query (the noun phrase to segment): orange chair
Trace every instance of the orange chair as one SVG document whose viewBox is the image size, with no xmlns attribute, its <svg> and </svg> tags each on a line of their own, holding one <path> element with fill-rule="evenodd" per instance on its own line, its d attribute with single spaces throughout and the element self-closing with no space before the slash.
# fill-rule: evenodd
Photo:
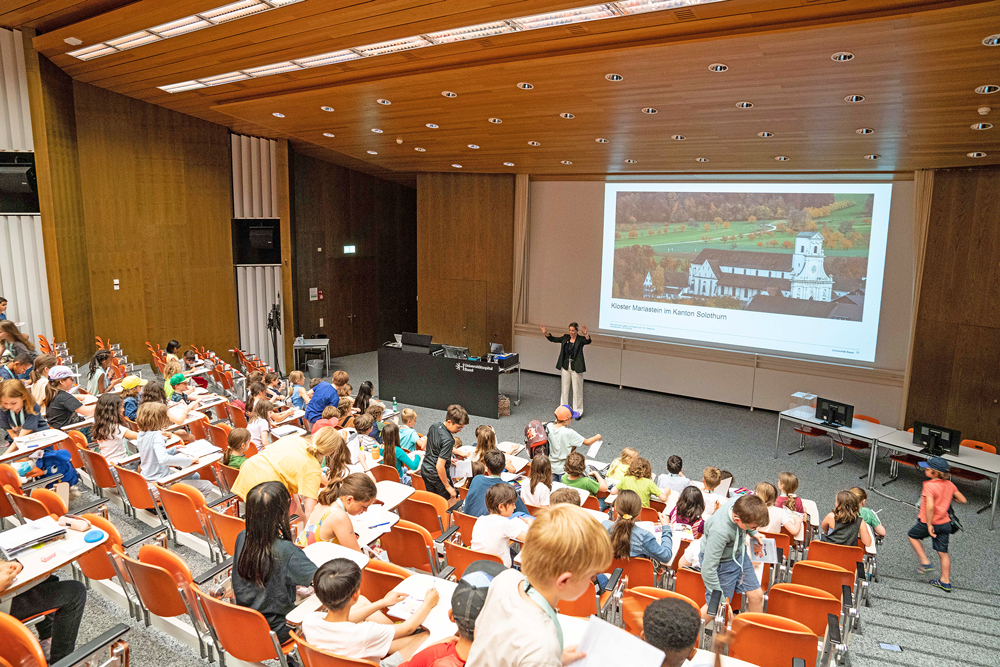
<svg viewBox="0 0 1000 667">
<path fill-rule="evenodd" d="M 21 517 L 28 520 L 37 520 L 48 516 L 52 516 L 57 519 L 62 514 L 53 514 L 47 506 L 39 499 L 26 496 L 16 492 L 11 486 L 7 485 L 4 489 L 18 511 Z"/>
<path fill-rule="evenodd" d="M 841 456 L 840 460 L 835 462 L 827 467 L 831 468 L 844 463 L 845 459 L 846 449 L 850 449 L 854 451 L 863 451 L 871 448 L 868 442 L 841 435 L 842 440 L 832 440 L 834 445 L 841 444 Z M 878 419 L 865 415 L 854 414 L 854 420 L 862 420 L 877 424 L 881 423 Z M 864 475 L 859 476 L 859 479 L 863 479 L 868 476 L 866 472 Z"/>
<path fill-rule="evenodd" d="M 806 561 L 818 561 L 834 565 L 850 572 L 856 572 L 857 563 L 863 563 L 865 552 L 862 547 L 840 545 L 814 540 L 808 547 Z"/>
<path fill-rule="evenodd" d="M 234 428 L 247 428 L 246 414 L 239 408 L 230 404 L 226 404 L 226 410 L 229 416 L 231 422 Z"/>
<path fill-rule="evenodd" d="M 793 565 L 791 583 L 814 587 L 829 593 L 846 605 L 848 601 L 844 600 L 844 588 L 846 585 L 849 596 L 855 581 L 855 573 L 846 570 L 838 566 L 818 561 L 811 561 L 807 560 L 797 562 Z"/>
<path fill-rule="evenodd" d="M 445 549 L 445 558 L 448 565 L 454 568 L 454 576 L 456 580 L 460 579 L 469 565 L 478 560 L 484 560 L 491 561 L 503 564 L 502 559 L 494 554 L 490 554 L 478 551 L 465 547 L 453 542 L 448 541 L 444 543 Z"/>
<path fill-rule="evenodd" d="M 189 430 L 196 440 L 207 440 L 208 436 L 206 432 L 205 426 L 209 421 L 208 417 L 205 416 L 201 418 L 191 422 L 188 425 Z"/>
<path fill-rule="evenodd" d="M 656 599 L 671 598 L 679 599 L 688 602 L 700 615 L 700 606 L 692 600 L 678 593 L 654 587 L 639 586 L 635 588 L 626 589 L 623 594 L 622 605 L 622 618 L 625 630 L 636 636 L 640 635 L 643 629 L 642 620 L 646 607 Z"/>
<path fill-rule="evenodd" d="M 736 636 L 729 645 L 729 657 L 766 667 L 773 665 L 791 665 L 794 658 L 802 658 L 808 666 L 816 663 L 819 637 L 805 625 L 796 621 L 769 614 L 747 612 L 737 615 L 733 621 L 732 630 Z"/>
<path fill-rule="evenodd" d="M 305 642 L 294 630 L 290 635 L 294 644 L 303 663 L 303 667 L 379 667 L 379 663 L 372 662 L 361 659 L 354 659 L 336 655 L 315 647 Z"/>
<path fill-rule="evenodd" d="M 226 450 L 228 436 L 231 429 L 228 425 L 219 423 L 215 424 L 207 423 L 205 426 L 207 438 L 213 445 L 223 450 Z"/>
<path fill-rule="evenodd" d="M 206 508 L 206 514 L 209 518 L 212 530 L 218 542 L 219 548 L 230 556 L 234 556 L 237 537 L 245 528 L 245 520 L 210 508 Z"/>
<path fill-rule="evenodd" d="M 212 529 L 212 522 L 208 515 L 208 508 L 200 491 L 186 484 L 178 483 L 169 488 L 157 485 L 162 506 L 175 532 L 199 535 L 208 543 L 211 559 L 215 562 L 217 549 L 214 547 L 222 543 L 216 537 Z"/>
<path fill-rule="evenodd" d="M 831 593 L 812 587 L 798 584 L 780 583 L 770 587 L 767 598 L 767 613 L 795 620 L 807 626 L 815 635 L 823 637 L 828 626 L 828 613 L 840 618 L 841 604 Z"/>
<path fill-rule="evenodd" d="M 48 667 L 48 663 L 37 639 L 30 629 L 22 622 L 6 613 L 0 613 L 0 665 L 7 667 Z M 76 660 L 72 663 L 79 665 L 99 663 L 108 667 L 127 667 L 129 650 L 128 643 L 120 639 L 130 630 L 126 624 L 118 624 L 95 639 L 77 648 L 72 654 Z M 101 657 L 97 657 L 97 653 L 103 653 L 105 649 L 109 650 L 111 659 L 106 661 Z"/>
<path fill-rule="evenodd" d="M 402 519 L 421 525 L 435 538 L 440 536 L 451 523 L 450 516 L 448 512 L 448 501 L 436 494 L 425 491 L 416 491 L 399 505 L 397 512 Z"/>
<path fill-rule="evenodd" d="M 401 484 L 399 474 L 395 467 L 386 465 L 376 465 L 371 468 L 370 471 L 376 482 L 385 481 L 392 481 Z"/>
<path fill-rule="evenodd" d="M 659 521 L 659 514 L 656 510 L 651 507 L 642 507 L 640 511 L 640 515 L 639 520 L 644 521 L 656 522 Z"/>
<path fill-rule="evenodd" d="M 371 601 L 380 600 L 412 574 L 409 571 L 397 565 L 372 558 L 362 572 L 361 594 Z"/>
<path fill-rule="evenodd" d="M 221 474 L 222 483 L 225 485 L 227 490 L 231 490 L 239 474 L 239 469 L 229 466 L 220 464 L 219 470 Z"/>
<path fill-rule="evenodd" d="M 804 438 L 807 437 L 814 438 L 829 437 L 827 432 L 821 429 L 812 427 L 807 425 L 802 425 L 794 427 L 794 431 L 800 435 L 800 447 L 787 453 L 791 455 L 801 452 L 805 449 Z"/>
<path fill-rule="evenodd" d="M 146 510 L 155 513 L 162 525 L 169 525 L 158 502 L 154 498 L 145 479 L 139 473 L 115 464 L 114 468 L 118 475 L 121 488 L 124 492 L 123 502 L 126 513 L 136 517 L 136 510 Z"/>
<path fill-rule="evenodd" d="M 71 460 L 73 467 L 79 470 L 84 468 L 84 464 L 79 452 L 80 449 L 88 449 L 88 444 L 87 439 L 80 431 L 74 430 L 70 430 L 65 433 L 70 437 L 70 441 L 63 440 L 52 445 L 57 449 L 61 449 L 69 452 L 71 456 Z"/>
<path fill-rule="evenodd" d="M 525 507 L 532 516 L 536 516 L 540 513 L 543 508 L 535 506 L 525 503 Z"/>
<path fill-rule="evenodd" d="M 458 528 L 458 533 L 462 543 L 467 546 L 471 546 L 473 531 L 477 518 L 458 511 L 452 512 L 452 519 L 454 523 Z"/>
<path fill-rule="evenodd" d="M 99 496 L 103 497 L 103 489 L 115 489 L 124 500 L 124 493 L 120 488 L 118 481 L 112 473 L 111 468 L 104 456 L 97 452 L 85 448 L 78 451 L 90 475 L 92 484 L 97 492 Z"/>
<path fill-rule="evenodd" d="M 563 600 L 558 603 L 557 608 L 558 612 L 566 615 L 584 618 L 595 615 L 607 618 L 615 600 L 620 596 L 621 576 L 622 572 L 620 568 L 614 568 L 603 593 L 598 594 L 596 585 L 591 590 L 586 590 L 576 600 Z"/>
<path fill-rule="evenodd" d="M 618 559 L 616 558 L 612 560 L 612 568 L 621 568 L 626 580 L 625 589 L 637 587 L 635 586 L 652 587 L 657 586 L 658 578 L 656 569 L 652 560 L 644 557 L 632 557 L 625 559 Z"/>
<path fill-rule="evenodd" d="M 414 489 L 418 491 L 426 491 L 426 486 L 424 481 L 421 475 L 416 471 L 410 473 L 411 483 Z"/>
<path fill-rule="evenodd" d="M 989 498 L 993 498 L 993 482 L 991 478 L 976 472 L 962 469 L 957 467 L 952 467 L 950 471 L 952 478 L 960 479 L 971 482 L 989 481 L 990 485 L 990 491 Z M 967 447 L 995 455 L 998 452 L 995 446 L 983 442 L 967 439 L 961 441 L 960 446 Z M 977 510 L 977 514 L 982 513 L 991 508 L 990 503 Z"/>
<path fill-rule="evenodd" d="M 437 575 L 439 567 L 432 536 L 424 527 L 406 520 L 401 519 L 393 526 L 391 530 L 380 537 L 380 544 L 388 554 L 391 562 L 402 567 L 417 569 L 433 575 Z"/>
<path fill-rule="evenodd" d="M 593 510 L 600 511 L 600 508 L 598 500 L 596 496 L 591 495 L 586 498 L 582 504 L 582 507 L 588 509 Z"/>
<path fill-rule="evenodd" d="M 7 517 L 18 515 L 18 511 L 5 491 L 5 487 L 9 487 L 19 494 L 21 491 L 20 478 L 16 471 L 9 464 L 0 464 L 0 521 Z"/>
<path fill-rule="evenodd" d="M 289 667 L 285 656 L 295 648 L 295 643 L 292 639 L 282 645 L 262 614 L 256 610 L 217 600 L 193 586 L 192 590 L 210 631 L 219 656 L 220 666 L 224 667 L 224 657 L 226 653 L 238 660 L 251 663 L 277 659 L 282 667 Z"/>
<path fill-rule="evenodd" d="M 467 497 L 469 491 L 468 486 L 464 485 L 455 487 L 458 493 L 460 500 L 464 501 Z"/>
<path fill-rule="evenodd" d="M 702 601 L 706 600 L 706 593 L 704 584 L 700 572 L 695 571 L 687 568 L 678 568 L 675 574 L 675 592 L 696 601 Z"/>
</svg>

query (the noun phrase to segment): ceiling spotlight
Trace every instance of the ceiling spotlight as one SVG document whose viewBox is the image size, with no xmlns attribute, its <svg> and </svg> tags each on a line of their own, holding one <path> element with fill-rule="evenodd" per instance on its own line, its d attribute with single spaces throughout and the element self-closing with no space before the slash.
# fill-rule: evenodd
<svg viewBox="0 0 1000 667">
<path fill-rule="evenodd" d="M 624 77 L 618 74 L 611 73 L 606 75 L 605 78 L 610 81 L 619 81 L 623 80 Z"/>
<path fill-rule="evenodd" d="M 853 103 L 861 102 L 865 100 L 865 96 L 856 94 L 854 95 L 850 95 L 844 98 L 846 102 Z"/>
<path fill-rule="evenodd" d="M 284 114 L 276 112 L 272 113 L 273 116 L 279 118 L 284 118 L 285 116 Z"/>
<path fill-rule="evenodd" d="M 521 82 L 517 84 L 517 88 L 524 90 L 530 90 L 534 88 L 533 84 L 525 82 Z"/>
<path fill-rule="evenodd" d="M 457 94 L 453 92 L 449 91 L 444 91 L 440 94 L 448 98 L 453 98 L 457 97 Z"/>
<path fill-rule="evenodd" d="M 438 129 L 439 126 L 436 124 L 432 123 L 428 123 L 427 125 L 426 123 L 426 127 L 432 129 Z"/>
<path fill-rule="evenodd" d="M 326 112 L 333 112 L 335 108 L 328 106 L 321 106 L 320 109 Z"/>
<path fill-rule="evenodd" d="M 458 163 L 450 165 L 454 168 L 462 168 L 462 165 Z"/>
<path fill-rule="evenodd" d="M 977 152 L 973 152 L 967 153 L 967 156 L 973 158 L 982 158 L 987 156 L 987 153 L 980 151 L 975 151 Z"/>
<path fill-rule="evenodd" d="M 734 105 L 738 108 L 746 109 L 751 108 L 754 106 L 752 102 L 744 101 L 740 102 L 739 102 Z"/>
<path fill-rule="evenodd" d="M 635 164 L 636 162 L 636 160 L 632 159 L 625 159 L 624 162 L 628 164 Z"/>
<path fill-rule="evenodd" d="M 379 154 L 377 152 L 372 150 L 368 150 L 367 153 L 371 155 L 375 155 Z"/>
<path fill-rule="evenodd" d="M 380 134 L 384 131 L 378 128 L 373 128 L 370 130 L 374 133 Z"/>
<path fill-rule="evenodd" d="M 650 107 L 646 107 L 641 110 L 643 113 L 652 115 L 658 113 L 658 110 L 654 108 Z"/>
<path fill-rule="evenodd" d="M 975 92 L 981 94 L 990 94 L 995 93 L 1000 90 L 1000 86 L 996 85 L 989 84 L 987 85 L 980 86 L 975 89 Z"/>
<path fill-rule="evenodd" d="M 473 149 L 479 149 L 480 147 L 478 145 L 474 144 L 468 144 L 468 148 Z"/>
<path fill-rule="evenodd" d="M 728 65 L 720 63 L 714 63 L 709 65 L 708 69 L 713 72 L 720 73 L 725 72 L 729 69 Z"/>
<path fill-rule="evenodd" d="M 323 133 L 323 135 L 324 137 L 333 138 L 335 137 L 335 135 L 327 132 L 328 133 Z"/>
<path fill-rule="evenodd" d="M 988 37 L 982 40 L 982 43 L 987 46 L 996 46 L 1000 45 L 1000 34 L 996 34 Z"/>
<path fill-rule="evenodd" d="M 597 138 L 596 137 L 595 142 L 604 144 L 609 143 L 609 140 L 605 138 Z"/>
<path fill-rule="evenodd" d="M 489 117 L 488 122 L 495 124 L 499 124 L 502 123 L 502 120 L 498 118 L 490 118 Z"/>
<path fill-rule="evenodd" d="M 789 161 L 790 159 L 788 156 L 780 155 L 773 158 L 777 161 Z"/>
<path fill-rule="evenodd" d="M 402 143 L 403 145 L 404 141 L 402 138 L 397 137 L 396 139 L 396 143 L 401 145 Z"/>
<path fill-rule="evenodd" d="M 682 141 L 686 139 L 687 138 L 683 135 L 677 134 L 670 136 L 674 140 Z"/>
<path fill-rule="evenodd" d="M 988 123 L 976 123 L 971 125 L 971 129 L 976 130 L 987 130 L 992 128 L 994 124 Z"/>
<path fill-rule="evenodd" d="M 854 54 L 849 52 L 839 52 L 832 54 L 831 59 L 837 62 L 846 62 L 851 60 L 854 58 Z"/>
<path fill-rule="evenodd" d="M 528 145 L 533 146 L 539 146 L 541 145 L 540 142 L 536 141 L 527 141 Z"/>
<path fill-rule="evenodd" d="M 865 128 L 860 128 L 856 129 L 856 133 L 860 135 L 864 135 L 873 134 L 875 129 L 871 128 L 863 127 Z"/>
<path fill-rule="evenodd" d="M 414 150 L 418 152 L 426 152 L 426 149 L 421 147 L 415 147 Z"/>
<path fill-rule="evenodd" d="M 566 165 L 571 165 L 574 164 L 570 161 L 566 160 L 563 160 L 562 159 L 561 164 Z"/>
<path fill-rule="evenodd" d="M 877 160 L 881 158 L 881 154 L 869 154 L 864 156 L 864 159 L 871 160 Z"/>
<path fill-rule="evenodd" d="M 388 100 L 383 98 L 377 99 L 377 103 L 383 105 L 389 105 L 392 103 Z"/>
<path fill-rule="evenodd" d="M 757 133 L 757 136 L 764 138 L 769 138 L 774 136 L 775 135 L 771 132 L 767 131 L 764 131 Z"/>
<path fill-rule="evenodd" d="M 559 113 L 560 117 L 566 119 L 571 119 L 575 118 L 575 115 L 571 113 Z"/>
<path fill-rule="evenodd" d="M 511 162 L 503 162 L 504 166 L 512 167 L 515 166 L 515 163 Z"/>
<path fill-rule="evenodd" d="M 707 162 L 710 160 L 707 158 L 703 157 L 699 157 L 694 159 L 698 162 Z"/>
</svg>

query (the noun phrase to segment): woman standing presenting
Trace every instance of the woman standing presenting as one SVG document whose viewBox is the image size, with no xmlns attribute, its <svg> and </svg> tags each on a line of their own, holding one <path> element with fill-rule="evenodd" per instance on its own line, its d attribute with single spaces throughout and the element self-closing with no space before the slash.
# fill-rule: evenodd
<svg viewBox="0 0 1000 667">
<path fill-rule="evenodd" d="M 583 350 L 583 346 L 592 343 L 585 325 L 582 329 L 574 322 L 568 326 L 568 333 L 558 338 L 547 333 L 545 326 L 540 329 L 548 340 L 561 345 L 556 367 L 561 371 L 561 405 L 570 405 L 570 388 L 572 384 L 573 399 L 572 408 L 575 419 L 581 419 L 583 412 L 583 379 L 582 375 L 586 370 Z"/>
</svg>

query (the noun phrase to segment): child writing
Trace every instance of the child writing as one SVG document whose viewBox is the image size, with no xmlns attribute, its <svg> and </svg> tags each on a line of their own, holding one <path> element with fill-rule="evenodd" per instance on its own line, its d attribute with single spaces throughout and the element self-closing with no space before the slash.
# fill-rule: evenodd
<svg viewBox="0 0 1000 667">
<path fill-rule="evenodd" d="M 608 470 L 607 478 L 609 482 L 620 483 L 622 479 L 627 473 L 629 467 L 634 460 L 639 457 L 639 452 L 633 448 L 629 447 L 622 448 L 620 456 L 611 463 Z"/>
<path fill-rule="evenodd" d="M 167 362 L 163 370 L 164 384 L 164 390 L 168 400 L 172 399 L 175 390 L 175 386 L 171 381 L 174 376 L 180 374 L 183 378 L 183 368 L 179 360 L 172 360 Z"/>
<path fill-rule="evenodd" d="M 776 502 L 777 506 L 782 507 L 801 514 L 805 513 L 804 505 L 801 498 L 796 495 L 799 485 L 799 480 L 792 472 L 782 472 L 779 476 L 778 487 L 780 494 Z"/>
<path fill-rule="evenodd" d="M 502 482 L 490 487 L 485 496 L 485 503 L 489 514 L 478 517 L 473 528 L 470 549 L 500 557 L 506 567 L 511 567 L 510 540 L 524 541 L 528 528 L 526 521 L 522 519 L 510 519 L 516 509 L 518 499 L 514 488 Z"/>
<path fill-rule="evenodd" d="M 672 455 L 668 458 L 666 466 L 667 472 L 660 475 L 657 480 L 657 485 L 661 488 L 677 492 L 679 494 L 692 483 L 683 473 L 683 461 L 681 457 L 676 455 Z"/>
<path fill-rule="evenodd" d="M 849 491 L 839 491 L 836 496 L 834 511 L 827 514 L 821 523 L 820 530 L 821 541 L 847 546 L 857 546 L 859 538 L 864 546 L 871 546 L 873 540 L 867 525 L 860 517 L 860 507 L 857 497 Z"/>
<path fill-rule="evenodd" d="M 245 455 L 249 447 L 251 440 L 251 433 L 246 428 L 233 428 L 227 436 L 227 446 L 223 454 L 222 464 L 234 468 L 238 469 L 246 462 L 247 458 Z"/>
<path fill-rule="evenodd" d="M 289 375 L 289 381 L 291 384 L 291 401 L 295 409 L 304 410 L 309 400 L 310 392 L 305 389 L 305 376 L 302 371 L 294 370 Z"/>
<path fill-rule="evenodd" d="M 949 512 L 952 500 L 964 504 L 968 501 L 949 479 L 950 466 L 947 460 L 940 457 L 931 457 L 926 461 L 919 462 L 920 467 L 924 468 L 927 480 L 923 483 L 917 522 L 908 532 L 908 538 L 919 560 L 918 573 L 924 575 L 930 572 L 932 568 L 922 545 L 922 540 L 931 537 L 933 549 L 938 553 L 941 563 L 941 573 L 939 578 L 931 580 L 931 584 L 947 592 L 951 592 L 950 575 L 949 536 L 952 531 L 952 524 Z"/>
<path fill-rule="evenodd" d="M 118 393 L 105 393 L 98 399 L 94 415 L 94 424 L 91 429 L 91 439 L 98 444 L 102 456 L 110 463 L 118 463 L 129 456 L 124 440 L 136 441 L 138 433 L 128 429 L 124 421 L 124 401 Z"/>
<path fill-rule="evenodd" d="M 480 461 L 485 462 L 485 454 L 489 451 L 499 451 L 496 442 L 496 435 L 492 426 L 483 424 L 477 427 L 475 432 L 477 440 L 476 450 L 472 455 L 472 461 Z M 515 472 L 514 465 L 505 461 L 504 468 L 511 473 Z"/>
<path fill-rule="evenodd" d="M 123 409 L 125 417 L 133 421 L 135 421 L 139 404 L 139 397 L 141 389 L 148 383 L 148 380 L 141 379 L 134 375 L 129 375 L 124 378 L 121 383 L 122 388 L 121 395 L 123 399 Z"/>
<path fill-rule="evenodd" d="M 7 361 L 7 363 L 0 367 L 0 383 L 9 380 L 20 379 L 33 365 L 33 359 L 29 352 L 21 352 Z"/>
<path fill-rule="evenodd" d="M 44 404 L 46 409 L 46 420 L 51 428 L 59 429 L 93 415 L 95 408 L 94 404 L 85 406 L 68 391 L 76 385 L 74 378 L 80 377 L 65 366 L 57 365 L 49 370 L 49 381 L 45 390 Z M 85 436 L 89 436 L 89 426 L 80 430 Z"/>
<path fill-rule="evenodd" d="M 854 487 L 849 490 L 858 498 L 860 509 L 860 516 L 877 538 L 886 536 L 886 530 L 875 512 L 866 507 L 867 495 L 866 491 L 859 487 Z"/>
<path fill-rule="evenodd" d="M 284 400 L 282 393 L 280 377 L 276 372 L 270 371 L 265 374 L 264 382 L 268 399 L 273 403 L 278 403 Z"/>
<path fill-rule="evenodd" d="M 593 497 L 608 490 L 607 483 L 598 471 L 592 471 L 585 477 L 586 467 L 586 458 L 578 452 L 574 451 L 567 456 L 564 463 L 565 472 L 560 481 L 567 486 L 587 490 Z"/>
<path fill-rule="evenodd" d="M 643 507 L 650 507 L 650 498 L 654 497 L 663 502 L 667 502 L 670 495 L 670 490 L 661 490 L 652 479 L 652 466 L 647 459 L 640 457 L 632 462 L 626 474 L 617 487 L 618 491 L 628 490 L 635 491 L 639 496 Z"/>
<path fill-rule="evenodd" d="M 673 526 L 686 526 L 691 530 L 694 540 L 699 539 L 704 531 L 705 521 L 703 517 L 705 509 L 704 497 L 700 489 L 695 486 L 687 486 L 680 493 L 678 500 L 668 516 L 669 523 Z"/>
<path fill-rule="evenodd" d="M 672 559 L 672 541 L 666 538 L 662 546 L 656 539 L 655 535 L 646 529 L 635 525 L 642 508 L 639 495 L 635 491 L 624 490 L 619 492 L 614 505 L 616 518 L 614 522 L 607 520 L 601 522 L 609 532 L 614 556 L 616 559 L 627 560 L 632 557 L 643 557 L 652 559 L 659 563 L 669 565 Z"/>
<path fill-rule="evenodd" d="M 366 412 L 372 419 L 373 423 L 368 435 L 375 440 L 378 444 L 382 444 L 382 430 L 385 423 L 381 420 L 385 410 L 385 406 L 377 402 L 373 402 L 368 407 Z"/>
<path fill-rule="evenodd" d="M 259 451 L 271 444 L 271 436 L 270 432 L 271 428 L 270 415 L 273 409 L 273 404 L 267 399 L 255 400 L 253 407 L 248 423 L 247 428 L 251 435 L 251 440 Z"/>
<path fill-rule="evenodd" d="M 473 517 L 480 517 L 490 512 L 486 502 L 486 497 L 490 488 L 496 485 L 506 485 L 501 476 L 505 463 L 505 455 L 497 449 L 486 451 L 483 461 L 487 470 L 487 474 L 473 477 L 469 483 L 468 491 L 462 511 L 466 514 Z M 527 509 L 515 493 L 515 511 L 528 514 Z"/>
<path fill-rule="evenodd" d="M 703 497 L 705 505 L 704 519 L 712 515 L 726 502 L 726 498 L 719 495 L 714 492 L 721 482 L 721 472 L 717 467 L 709 466 L 703 470 Z"/>
<path fill-rule="evenodd" d="M 550 505 L 550 501 L 552 481 L 551 465 L 548 456 L 539 453 L 531 460 L 529 482 L 521 484 L 521 498 L 524 504 L 536 507 L 546 507 Z"/>
<path fill-rule="evenodd" d="M 582 504 L 580 495 L 575 489 L 567 487 L 561 487 L 552 491 L 550 497 L 550 506 L 553 507 L 560 504 L 571 504 L 581 508 Z"/>
<path fill-rule="evenodd" d="M 797 514 L 775 506 L 777 491 L 776 487 L 768 482 L 761 482 L 755 486 L 754 494 L 761 498 L 766 504 L 769 516 L 769 520 L 766 526 L 759 527 L 763 532 L 772 533 L 780 533 L 782 529 L 793 538 L 797 536 L 802 526 L 802 517 Z"/>
<path fill-rule="evenodd" d="M 44 402 L 46 390 L 49 381 L 48 376 L 49 371 L 58 364 L 57 358 L 50 354 L 39 354 L 34 360 L 34 364 L 30 375 L 32 396 L 35 402 L 41 409 L 44 416 Z"/>
<path fill-rule="evenodd" d="M 298 546 L 303 547 L 319 542 L 329 542 L 347 547 L 356 551 L 361 551 L 350 517 L 361 514 L 376 501 L 377 489 L 374 481 L 365 474 L 353 473 L 338 481 L 333 481 L 320 491 L 317 504 L 308 517 L 306 524 L 297 541 Z"/>
<path fill-rule="evenodd" d="M 396 625 L 379 612 L 407 598 L 404 594 L 390 593 L 384 598 L 368 604 L 359 604 L 362 572 L 355 562 L 341 558 L 336 558 L 323 564 L 314 574 L 313 585 L 317 596 L 327 611 L 313 612 L 302 621 L 302 632 L 306 641 L 316 647 L 343 657 L 380 663 L 384 667 L 395 667 L 410 659 L 427 637 L 426 631 L 418 630 L 439 599 L 438 591 L 432 587 L 427 591 L 421 604 L 408 619 Z"/>
<path fill-rule="evenodd" d="M 167 414 L 167 406 L 158 402 L 147 402 L 140 406 L 137 416 L 137 424 L 139 431 L 137 441 L 140 457 L 140 470 L 143 478 L 151 485 L 172 474 L 171 466 L 183 468 L 193 465 L 198 462 L 197 458 L 180 455 L 176 447 L 167 448 L 166 439 L 162 431 L 170 425 L 170 420 Z M 182 481 L 198 490 L 206 496 L 214 487 L 210 482 L 203 480 L 196 473 Z"/>
</svg>

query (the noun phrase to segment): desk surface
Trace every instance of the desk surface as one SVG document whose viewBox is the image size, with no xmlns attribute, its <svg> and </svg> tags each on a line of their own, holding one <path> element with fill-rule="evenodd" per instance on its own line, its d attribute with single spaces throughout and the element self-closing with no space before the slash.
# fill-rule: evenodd
<svg viewBox="0 0 1000 667">
<path fill-rule="evenodd" d="M 457 635 L 457 625 L 448 619 L 448 613 L 451 608 L 451 598 L 458 583 L 423 574 L 413 574 L 405 579 L 393 590 L 422 600 L 428 589 L 433 588 L 437 589 L 439 596 L 438 604 L 432 609 L 422 624 L 429 632 L 429 636 L 419 650 L 444 638 Z"/>
<path fill-rule="evenodd" d="M 943 456 L 949 463 L 962 468 L 968 467 L 983 471 L 993 475 L 1000 475 L 1000 455 L 989 453 L 969 447 L 961 447 L 959 457 L 947 453 Z M 913 434 L 909 432 L 896 430 L 886 436 L 878 438 L 879 446 L 886 446 L 893 449 L 926 457 L 926 454 L 920 454 L 921 446 L 912 442 Z"/>
<path fill-rule="evenodd" d="M 355 516 L 351 516 L 351 520 L 360 545 L 368 546 L 389 530 L 399 521 L 399 516 L 380 505 L 373 505 L 364 512 Z"/>
<path fill-rule="evenodd" d="M 94 424 L 94 417 L 90 416 L 80 421 L 77 421 L 66 425 L 59 430 L 63 430 L 61 431 L 78 430 L 90 426 Z"/>
<path fill-rule="evenodd" d="M 415 490 L 411 487 L 400 483 L 388 480 L 384 480 L 376 483 L 377 491 L 377 498 L 382 504 L 384 509 L 388 510 L 392 510 L 399 506 L 404 500 L 414 493 Z"/>
<path fill-rule="evenodd" d="M 13 584 L 0 596 L 1 600 L 6 600 L 38 583 L 52 573 L 103 544 L 107 539 L 106 533 L 101 541 L 87 544 L 84 540 L 85 532 L 67 530 L 65 539 L 56 540 L 18 554 L 15 559 L 24 567 L 14 580 Z M 53 554 L 55 556 L 43 563 L 42 559 Z"/>
<path fill-rule="evenodd" d="M 296 340 L 293 344 L 293 348 L 306 348 L 325 347 L 329 347 L 329 339 L 306 339 L 302 340 Z"/>
<path fill-rule="evenodd" d="M 809 406 L 800 406 L 793 409 L 785 410 L 779 414 L 784 417 L 811 424 L 831 431 L 845 433 L 870 440 L 879 439 L 896 431 L 897 430 L 891 427 L 855 418 L 851 427 L 834 428 L 822 426 L 822 422 L 815 417 L 815 409 Z"/>
<path fill-rule="evenodd" d="M 179 470 L 155 482 L 162 486 L 168 486 L 174 483 L 182 481 L 185 478 L 197 472 L 202 468 L 221 461 L 222 457 L 221 453 L 200 457 L 195 464 Z M 208 482 L 213 480 L 204 480 Z"/>
</svg>

